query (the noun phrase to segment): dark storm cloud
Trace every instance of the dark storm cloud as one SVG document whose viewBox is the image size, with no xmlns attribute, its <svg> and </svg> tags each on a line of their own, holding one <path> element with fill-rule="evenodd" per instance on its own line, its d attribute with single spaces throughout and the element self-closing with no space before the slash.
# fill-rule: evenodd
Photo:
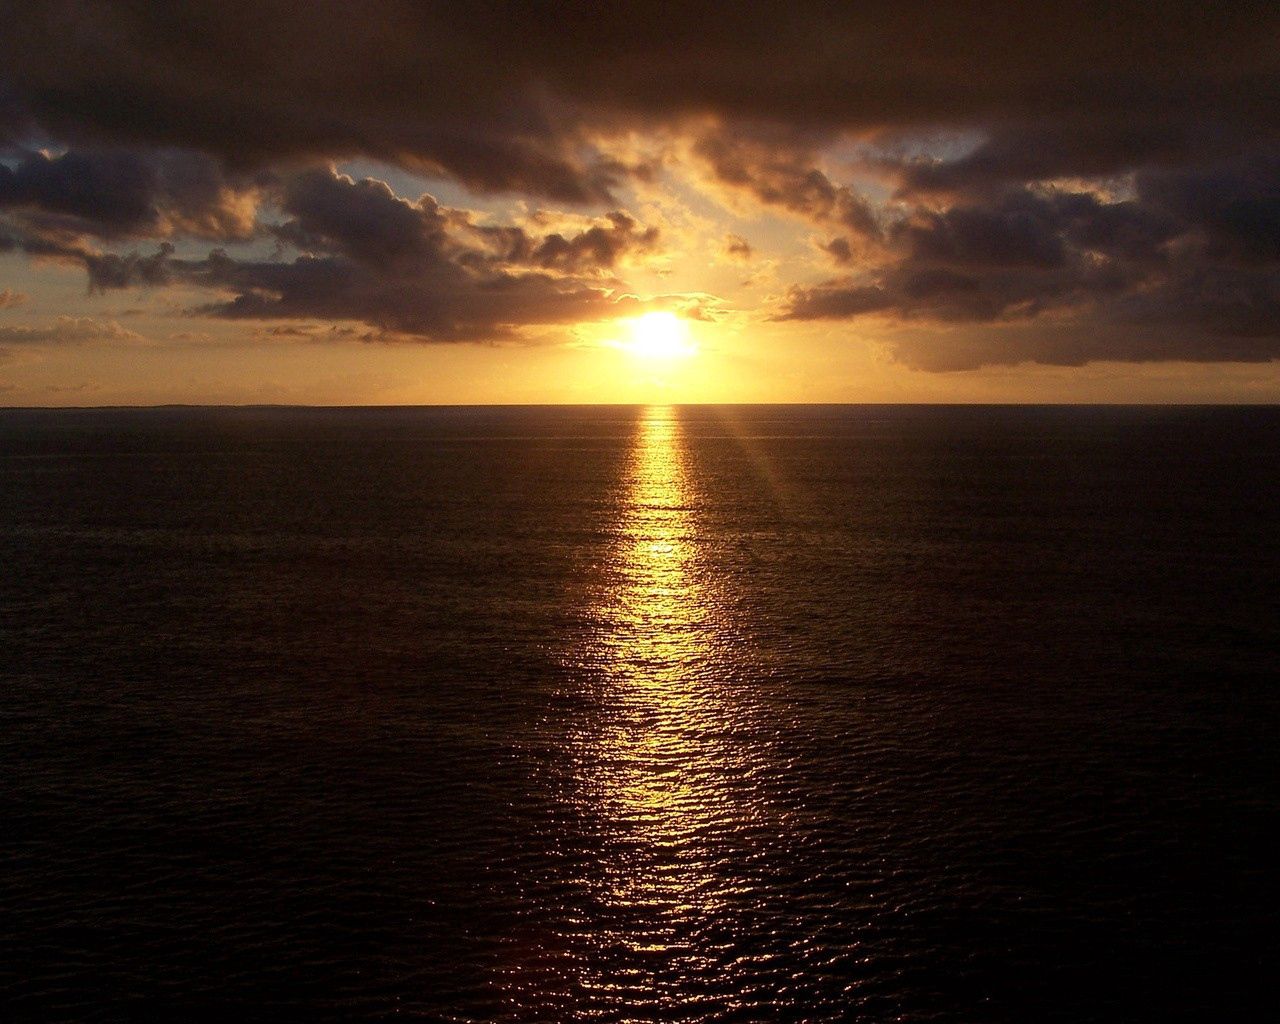
<svg viewBox="0 0 1280 1024">
<path fill-rule="evenodd" d="M 544 235 L 536 235 L 520 226 L 489 226 L 465 221 L 465 226 L 497 258 L 507 263 L 570 273 L 585 274 L 610 271 L 625 255 L 652 252 L 658 245 L 660 233 L 657 227 L 644 227 L 623 211 L 612 211 L 603 218 L 603 223 L 594 224 L 576 233 L 552 231 Z M 470 259 L 485 258 L 475 254 Z"/>
<path fill-rule="evenodd" d="M 870 204 L 851 188 L 834 183 L 820 170 L 812 166 L 814 158 L 813 147 L 785 132 L 761 133 L 757 130 L 751 133 L 722 131 L 704 134 L 695 142 L 694 153 L 705 162 L 715 182 L 747 194 L 760 204 L 781 209 L 817 224 L 839 227 L 864 240 L 878 239 L 881 227 Z"/>
<path fill-rule="evenodd" d="M 899 176 L 900 195 L 907 198 L 935 193 L 964 195 L 1002 189 L 1012 184 L 1066 178 L 1103 178 L 1124 174 L 1143 166 L 1181 166 L 1245 153 L 1265 136 L 1275 137 L 1275 127 L 1251 117 L 1234 122 L 1199 115 L 1183 117 L 1174 109 L 1149 122 L 1120 113 L 1096 120 L 1083 111 L 1044 123 L 995 124 L 972 150 L 951 160 L 923 157 L 884 164 Z"/>
<path fill-rule="evenodd" d="M 279 204 L 289 219 L 270 228 L 275 237 L 299 249 L 314 253 L 333 252 L 385 272 L 400 267 L 419 268 L 427 263 L 454 260 L 460 265 L 480 270 L 497 265 L 534 268 L 579 275 L 611 271 L 624 255 L 652 250 L 660 239 L 657 227 L 644 227 L 624 211 L 610 211 L 598 222 L 575 232 L 551 232 L 539 236 L 521 227 L 477 224 L 467 213 L 442 207 L 428 194 L 413 202 L 395 195 L 385 183 L 372 179 L 356 180 L 319 168 L 291 176 L 284 185 Z"/>
<path fill-rule="evenodd" d="M 437 258 L 447 243 L 446 218 L 433 197 L 425 196 L 415 203 L 396 196 L 385 183 L 370 178 L 358 181 L 323 170 L 315 170 L 295 175 L 284 188 L 280 206 L 291 218 L 273 229 L 277 236 L 303 250 L 334 250 L 355 260 L 377 267 L 387 267 Z"/>
<path fill-rule="evenodd" d="M 242 177 L 229 178 L 215 159 L 190 152 L 163 151 L 142 153 L 116 148 L 68 151 L 57 155 L 21 150 L 10 165 L 0 163 L 0 210 L 16 214 L 38 232 L 68 235 L 88 234 L 103 238 L 164 235 L 179 231 L 197 236 L 228 239 L 249 237 L 253 230 L 253 182 Z"/>
<path fill-rule="evenodd" d="M 301 251 L 293 260 L 238 259 L 219 249 L 203 260 L 176 258 L 167 243 L 149 255 L 120 255 L 70 248 L 47 254 L 81 262 L 88 271 L 92 288 L 102 290 L 172 283 L 215 290 L 229 296 L 201 307 L 203 313 L 226 318 L 357 320 L 389 334 L 439 341 L 478 340 L 503 336 L 523 325 L 575 322 L 619 315 L 638 303 L 620 294 L 607 273 L 624 251 L 644 249 L 657 235 L 620 211 L 577 234 L 534 237 L 519 228 L 506 229 L 501 240 L 521 242 L 497 253 L 472 240 L 492 241 L 493 231 L 473 224 L 466 213 L 443 207 L 430 195 L 413 202 L 397 197 L 384 182 L 368 179 L 357 181 L 329 170 L 311 170 L 294 175 L 283 184 L 278 202 L 287 219 L 272 228 L 278 239 Z"/>
<path fill-rule="evenodd" d="M 645 252 L 654 248 L 660 238 L 657 227 L 642 228 L 630 215 L 617 211 L 607 214 L 608 226 L 595 225 L 579 233 L 567 236 L 557 232 L 548 235 L 532 247 L 525 262 L 548 269 L 555 269 L 571 272 L 584 272 L 594 269 L 611 269 L 621 256 L 629 252 Z"/>
<path fill-rule="evenodd" d="M 613 297 L 607 290 L 583 285 L 568 285 L 561 279 L 539 274 L 470 274 L 454 264 L 434 264 L 418 268 L 415 273 L 380 274 L 367 266 L 341 257 L 301 257 L 290 263 L 237 261 L 217 254 L 202 263 L 185 263 L 179 270 L 188 282 L 234 291 L 234 298 L 204 307 L 204 312 L 224 318 L 357 320 L 390 334 L 419 340 L 448 341 L 489 340 L 509 335 L 519 326 L 568 323 L 620 315 L 636 307 L 633 299 Z"/>
<path fill-rule="evenodd" d="M 142 142 L 207 150 L 241 162 L 360 153 L 436 166 L 479 188 L 535 192 L 565 200 L 602 200 L 624 169 L 583 149 L 583 130 L 626 120 L 702 114 L 825 130 L 934 125 L 1045 125 L 1065 116 L 1096 133 L 1130 124 L 1176 125 L 1247 120 L 1273 132 L 1278 122 L 1276 11 L 1271 5 L 1133 4 L 1044 5 L 895 3 L 873 5 L 785 4 L 578 4 L 515 2 L 468 5 L 372 0 L 357 7 L 329 0 L 303 5 L 287 0 L 243 4 L 33 0 L 13 7 L 1 51 L 13 119 L 30 118 L 58 137 Z"/>
<path fill-rule="evenodd" d="M 909 329 L 900 330 L 888 343 L 894 359 L 912 368 L 933 372 L 965 371 L 977 367 L 1031 362 L 1054 366 L 1077 367 L 1096 361 L 1118 361 L 1142 363 L 1176 360 L 1192 362 L 1205 362 L 1204 337 L 1194 328 L 1175 325 L 1112 324 L 1068 321 L 1051 321 L 1047 323 L 997 325 L 980 332 L 966 331 L 920 332 Z M 1275 345 L 1262 338 L 1228 335 L 1215 341 L 1216 361 L 1254 363 L 1276 359 Z"/>
<path fill-rule="evenodd" d="M 482 191 L 534 192 L 572 203 L 603 201 L 623 169 L 583 147 L 576 125 L 561 118 L 521 65 L 526 43 L 513 37 L 511 53 L 501 54 L 474 27 L 481 13 L 449 6 L 376 1 L 356 7 L 332 2 L 232 4 L 83 3 L 55 0 L 24 5 L 5 22 L 20 18 L 23 31 L 7 33 L 0 49 L 16 111 L 59 139 L 174 147 L 215 153 L 239 166 L 363 154 L 447 173 Z"/>
<path fill-rule="evenodd" d="M 793 289 L 783 319 L 845 319 L 873 313 L 952 323 L 977 323 L 1036 316 L 1048 310 L 1079 305 L 1142 281 L 1146 272 L 1140 261 L 1118 258 L 1128 239 L 1123 230 L 1121 204 L 1105 204 L 1089 193 L 1038 193 L 1014 188 L 987 202 L 957 205 L 941 210 L 919 210 L 893 224 L 886 233 L 888 258 L 867 280 L 839 280 L 815 287 Z M 1156 259 L 1158 236 L 1137 256 Z M 838 241 L 827 248 L 841 263 L 849 263 Z"/>
<path fill-rule="evenodd" d="M 1280 262 L 1280 146 L 1265 155 L 1252 155 L 1236 162 L 1217 161 L 1201 167 L 1173 169 L 1148 169 L 1137 175 L 1136 190 L 1140 203 L 1153 214 L 1189 226 L 1204 249 L 1205 255 L 1215 260 L 1264 265 Z"/>
<path fill-rule="evenodd" d="M 380 185 L 289 172 L 308 163 L 361 155 L 448 176 L 471 188 L 613 209 L 621 184 L 653 175 L 653 164 L 619 159 L 608 140 L 653 128 L 685 140 L 703 179 L 717 188 L 820 227 L 827 255 L 849 276 L 792 292 L 785 319 L 881 317 L 912 323 L 1003 325 L 990 341 L 945 361 L 1074 360 L 1081 346 L 1033 346 L 1008 324 L 1052 316 L 1105 325 L 1166 324 L 1170 358 L 1259 358 L 1275 349 L 1280 227 L 1280 10 L 1273 5 L 1180 3 L 980 4 L 720 4 L 428 3 L 405 0 L 156 4 L 149 0 L 5 2 L 0 54 L 0 206 L 10 219 L 0 246 L 83 262 L 96 289 L 183 280 L 229 291 L 219 315 L 349 317 L 430 337 L 480 336 L 486 328 L 597 309 L 613 267 L 657 244 L 657 235 L 618 212 L 569 232 L 477 224 L 426 199 L 410 204 Z M 265 224 L 297 259 L 179 261 L 163 250 L 133 257 L 100 253 L 84 240 L 190 236 L 233 239 L 264 229 L 257 188 L 279 203 L 282 220 Z M 867 166 L 890 181 L 894 202 L 876 203 L 820 158 L 850 133 L 882 150 Z M 936 131 L 971 140 L 967 149 L 905 145 Z M 1098 332 L 1112 358 L 1136 357 L 1120 330 Z M 1141 359 L 1160 349 L 1147 337 Z"/>
<path fill-rule="evenodd" d="M 103 291 L 141 286 L 158 286 L 170 283 L 171 278 L 167 261 L 174 248 L 165 242 L 152 255 L 142 255 L 136 252 L 125 255 L 101 253 L 86 249 L 70 248 L 59 251 L 50 251 L 47 255 L 62 256 L 83 261 L 89 278 L 90 291 Z"/>
<path fill-rule="evenodd" d="M 1077 325 L 1095 330 L 1094 344 L 1049 324 L 1044 345 L 1030 343 L 1025 332 L 995 331 L 982 342 L 963 345 L 941 341 L 937 359 L 925 354 L 926 342 L 913 341 L 911 363 L 929 368 L 967 368 L 988 363 L 1015 363 L 1030 359 L 1075 365 L 1082 357 L 1120 359 L 1260 360 L 1280 357 L 1280 254 L 1277 250 L 1275 191 L 1268 178 L 1237 169 L 1213 172 L 1211 187 L 1203 174 L 1163 174 L 1138 179 L 1136 199 L 1106 201 L 1091 193 L 1013 190 L 999 196 L 912 216 L 891 228 L 890 259 L 871 273 L 792 290 L 781 320 L 853 319 L 865 316 L 952 325 L 1025 323 L 1049 313 L 1070 313 Z"/>
</svg>

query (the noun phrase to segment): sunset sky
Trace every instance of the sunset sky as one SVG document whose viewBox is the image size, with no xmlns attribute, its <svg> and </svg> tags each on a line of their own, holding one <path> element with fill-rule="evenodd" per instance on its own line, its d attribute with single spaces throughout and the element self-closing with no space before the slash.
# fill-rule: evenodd
<svg viewBox="0 0 1280 1024">
<path fill-rule="evenodd" d="M 1280 18 L 1274 5 L 1144 5 L 556 3 L 97 3 L 0 1 L 0 404 L 652 402 L 1275 401 L 1280 398 Z"/>
</svg>

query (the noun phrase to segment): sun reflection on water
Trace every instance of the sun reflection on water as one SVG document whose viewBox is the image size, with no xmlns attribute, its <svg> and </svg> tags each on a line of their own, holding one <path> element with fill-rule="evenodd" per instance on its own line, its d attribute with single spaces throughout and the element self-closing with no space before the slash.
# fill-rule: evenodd
<svg viewBox="0 0 1280 1024">
<path fill-rule="evenodd" d="M 696 1002 L 709 974 L 732 973 L 732 967 L 714 964 L 719 950 L 729 947 L 751 900 L 752 883 L 742 872 L 762 831 L 752 824 L 761 813 L 759 752 L 750 724 L 751 708 L 731 688 L 737 649 L 728 608 L 700 541 L 698 496 L 689 476 L 680 420 L 674 408 L 654 407 L 640 418 L 618 507 L 617 541 L 591 612 L 590 640 L 574 656 L 589 705 L 571 736 L 572 798 L 582 828 L 577 912 L 571 913 L 570 934 L 560 936 L 557 965 L 541 977 L 537 1002 L 573 1006 L 572 1017 L 629 1013 Z M 587 926 L 573 932 L 574 918 Z"/>
<path fill-rule="evenodd" d="M 727 631 L 724 606 L 699 556 L 697 523 L 676 411 L 660 406 L 649 410 L 641 421 L 633 451 L 617 552 L 610 568 L 609 586 L 596 613 L 597 635 L 589 658 L 604 678 L 601 715 L 579 754 L 604 824 L 629 836 L 638 846 L 620 878 L 620 893 L 662 898 L 679 908 L 707 881 L 699 877 L 697 834 L 711 828 L 728 795 L 733 754 L 727 741 L 735 723 L 721 691 Z"/>
<path fill-rule="evenodd" d="M 742 680 L 750 677 L 750 644 L 738 626 L 705 520 L 712 509 L 691 472 L 680 414 L 670 407 L 651 407 L 639 417 L 608 525 L 614 540 L 584 609 L 584 630 L 565 654 L 564 719 L 552 719 L 558 809 L 548 823 L 552 869 L 523 880 L 525 897 L 502 973 L 502 998 L 511 1020 L 698 1020 L 737 1011 L 764 997 L 754 981 L 762 969 L 743 944 L 763 927 L 762 861 L 776 846 L 783 825 L 766 794 L 772 790 L 767 721 Z"/>
</svg>

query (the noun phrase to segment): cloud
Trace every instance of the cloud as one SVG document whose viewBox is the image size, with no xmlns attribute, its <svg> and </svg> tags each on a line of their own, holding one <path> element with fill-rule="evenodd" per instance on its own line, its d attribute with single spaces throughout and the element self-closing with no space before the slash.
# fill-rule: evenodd
<svg viewBox="0 0 1280 1024">
<path fill-rule="evenodd" d="M 1139 176 L 1135 198 L 1109 202 L 1090 192 L 1016 188 L 935 211 L 916 211 L 889 230 L 891 259 L 871 272 L 791 289 L 779 320 L 852 320 L 870 316 L 886 321 L 948 325 L 1000 325 L 1050 319 L 1044 337 L 1062 339 L 1064 333 L 1052 321 L 1069 315 L 1080 330 L 1094 330 L 1098 343 L 1084 346 L 1076 332 L 1070 345 L 1029 343 L 1027 332 L 994 331 L 986 339 L 960 348 L 941 340 L 939 360 L 922 354 L 925 342 L 913 341 L 914 363 L 926 366 L 1036 361 L 1075 364 L 1084 352 L 1097 359 L 1267 360 L 1280 357 L 1280 192 L 1266 173 L 1249 173 L 1255 162 L 1206 172 Z"/>
<path fill-rule="evenodd" d="M 92 342 L 120 342 L 135 343 L 146 341 L 141 335 L 122 326 L 116 322 L 84 317 L 62 316 L 51 322 L 40 326 L 0 326 L 0 346 L 18 345 L 69 344 Z"/>
<path fill-rule="evenodd" d="M 287 218 L 272 229 L 279 240 L 300 251 L 293 260 L 237 258 L 220 249 L 201 260 L 175 257 L 167 243 L 149 255 L 64 250 L 64 257 L 82 261 L 96 291 L 175 282 L 222 292 L 226 297 L 201 306 L 202 314 L 232 319 L 351 320 L 397 336 L 433 341 L 484 340 L 507 336 L 523 326 L 566 323 L 617 316 L 638 306 L 638 300 L 620 293 L 609 273 L 624 252 L 648 250 L 658 237 L 621 210 L 576 234 L 531 236 L 522 228 L 490 228 L 475 224 L 466 212 L 444 207 L 428 194 L 413 202 L 395 195 L 385 183 L 371 179 L 358 181 L 329 169 L 300 172 L 285 184 L 279 201 Z"/>
<path fill-rule="evenodd" d="M 1193 168 L 1145 169 L 1137 175 L 1135 186 L 1139 205 L 1152 217 L 1185 226 L 1206 258 L 1221 262 L 1266 265 L 1280 262 L 1280 146 L 1267 152 L 1251 154 L 1237 161 L 1217 161 Z"/>
<path fill-rule="evenodd" d="M 26 294 L 8 289 L 4 289 L 0 291 L 0 309 L 5 309 L 14 308 L 23 304 L 27 301 L 28 297 Z"/>
<path fill-rule="evenodd" d="M 564 10 L 508 0 L 473 9 L 452 4 L 370 0 L 355 11 L 347 3 L 264 0 L 251 7 L 195 0 L 176 12 L 153 4 L 31 0 L 22 11 L 22 31 L 6 33 L 2 52 L 13 123 L 34 122 L 56 136 L 193 148 L 247 163 L 359 153 L 435 167 L 481 189 L 532 192 L 566 201 L 605 201 L 623 169 L 591 153 L 590 136 L 620 123 L 712 113 L 727 120 L 859 131 L 901 126 L 1050 124 L 1064 119 L 1094 131 L 1138 121 L 1172 133 L 1200 119 L 1252 121 L 1259 131 L 1274 131 L 1279 117 L 1274 6 L 1248 3 L 1210 10 L 1198 3 L 1085 5 L 1012 9 L 1006 4 L 969 4 L 944 8 L 920 0 L 835 7 L 815 1 L 725 9 L 708 1 L 682 4 L 677 17 L 664 5 L 593 6 L 567 23 Z"/>
<path fill-rule="evenodd" d="M 840 227 L 859 240 L 874 240 L 880 237 L 880 225 L 871 204 L 850 187 L 833 183 L 823 172 L 812 165 L 815 157 L 811 141 L 799 141 L 791 131 L 756 132 L 751 134 L 721 130 L 703 133 L 694 144 L 693 153 L 706 165 L 713 185 L 745 195 L 765 206 L 778 208 L 816 224 Z"/>
<path fill-rule="evenodd" d="M 640 228 L 635 219 L 618 210 L 606 215 L 607 225 L 595 225 L 575 235 L 567 237 L 559 233 L 549 234 L 535 245 L 524 261 L 540 267 L 571 272 L 612 269 L 625 253 L 652 251 L 659 240 L 659 229 L 655 227 Z M 517 260 L 517 255 L 513 253 L 507 258 Z"/>
<path fill-rule="evenodd" d="M 397 197 L 386 183 L 372 179 L 357 180 L 325 170 L 312 170 L 293 176 L 284 189 L 281 204 L 289 219 L 273 229 L 276 236 L 302 250 L 313 252 L 338 252 L 358 262 L 386 269 L 436 258 L 448 246 L 447 215 L 430 195 L 413 202 Z"/>
<path fill-rule="evenodd" d="M 828 254 L 834 263 L 840 266 L 845 266 L 851 264 L 855 257 L 854 251 L 847 238 L 843 237 L 836 237 L 819 244 L 819 248 Z"/>
<path fill-rule="evenodd" d="M 790 321 L 876 318 L 912 332 L 901 357 L 924 367 L 1088 358 L 1271 359 L 1280 333 L 1280 10 L 1265 4 L 939 5 L 916 0 L 847 6 L 797 0 L 782 11 L 761 5 L 597 5 L 574 13 L 513 0 L 477 6 L 395 0 L 237 5 L 30 0 L 0 45 L 0 249 L 83 264 L 93 291 L 176 284 L 210 290 L 198 312 L 218 317 L 358 321 L 372 330 L 434 340 L 497 338 L 527 325 L 608 316 L 628 301 L 624 269 L 658 254 L 669 237 L 622 209 L 627 187 L 667 169 L 742 210 L 775 212 L 808 224 L 840 276 L 827 281 L 797 279 L 777 317 Z M 474 191 L 576 206 L 582 224 L 494 223 L 430 198 L 404 199 L 381 182 L 348 180 L 316 165 L 357 155 L 448 178 Z M 280 245 L 279 256 L 245 255 L 234 243 L 267 236 Z M 202 259 L 177 256 L 192 237 L 227 246 Z M 667 140 L 659 158 L 628 141 L 639 134 Z M 752 247 L 729 240 L 722 255 L 747 260 Z"/>
<path fill-rule="evenodd" d="M 624 258 L 655 252 L 659 243 L 660 231 L 656 226 L 642 227 L 633 217 L 622 211 L 612 211 L 604 216 L 601 223 L 588 224 L 576 232 L 553 231 L 541 236 L 533 235 L 523 227 L 478 225 L 466 218 L 463 222 L 499 260 L 507 263 L 577 274 L 602 273 L 612 271 Z"/>
<path fill-rule="evenodd" d="M 60 236 L 92 235 L 100 238 L 157 237 L 181 234 L 226 240 L 250 238 L 254 232 L 258 183 L 242 176 L 229 176 L 217 160 L 195 153 L 168 150 L 141 153 L 116 148 L 67 151 L 57 155 L 23 150 L 12 167 L 0 162 L 0 211 L 9 211 L 27 231 Z"/>
<path fill-rule="evenodd" d="M 730 233 L 725 236 L 722 248 L 722 255 L 727 259 L 734 262 L 745 263 L 751 262 L 755 255 L 755 251 L 749 242 L 741 235 Z"/>
<path fill-rule="evenodd" d="M 133 287 L 139 285 L 161 286 L 169 283 L 171 279 L 166 263 L 167 258 L 174 250 L 172 245 L 164 242 L 152 255 L 144 256 L 135 251 L 126 255 L 120 255 L 70 247 L 48 250 L 49 255 L 65 255 L 83 262 L 88 273 L 90 292 L 96 292 Z"/>
</svg>

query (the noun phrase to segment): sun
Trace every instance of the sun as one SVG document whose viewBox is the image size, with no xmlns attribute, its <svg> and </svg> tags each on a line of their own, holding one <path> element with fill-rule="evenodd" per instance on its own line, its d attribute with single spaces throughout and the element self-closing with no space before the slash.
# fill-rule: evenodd
<svg viewBox="0 0 1280 1024">
<path fill-rule="evenodd" d="M 632 354 L 646 359 L 661 360 L 685 358 L 693 354 L 696 350 L 689 337 L 690 332 L 687 323 L 675 313 L 667 311 L 653 311 L 627 321 L 630 338 L 623 346 Z"/>
</svg>

